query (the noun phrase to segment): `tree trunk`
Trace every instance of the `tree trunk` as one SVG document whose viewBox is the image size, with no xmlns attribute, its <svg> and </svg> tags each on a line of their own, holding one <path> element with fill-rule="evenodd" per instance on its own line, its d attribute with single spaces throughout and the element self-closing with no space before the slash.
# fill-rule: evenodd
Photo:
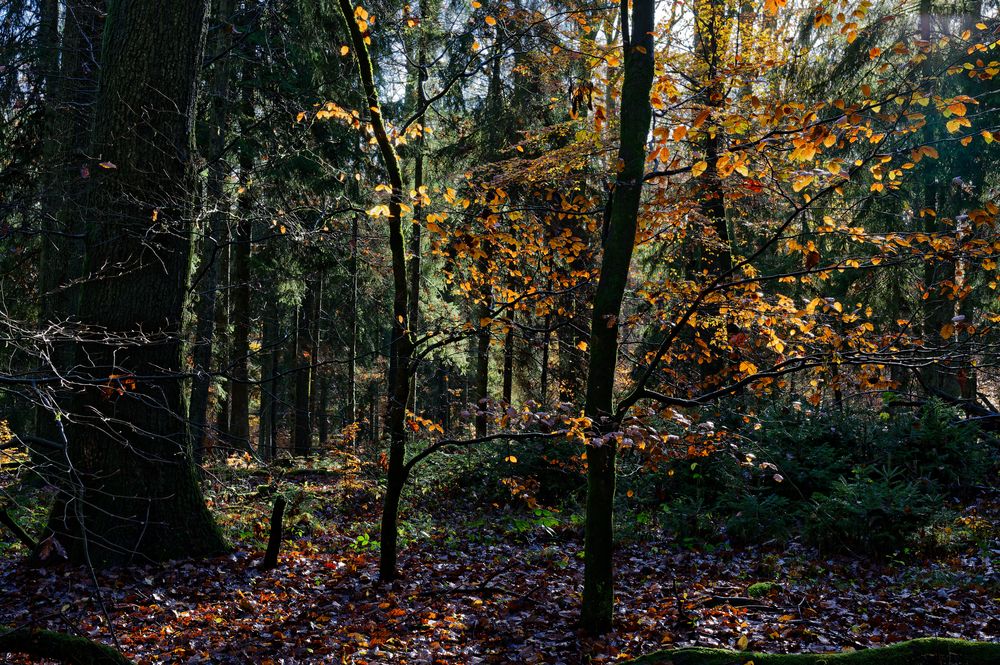
<svg viewBox="0 0 1000 665">
<path fill-rule="evenodd" d="M 178 4 L 117 1 L 109 8 L 92 140 L 85 274 L 90 283 L 81 292 L 79 318 L 86 337 L 77 350 L 77 364 L 91 375 L 76 395 L 67 430 L 67 456 L 72 469 L 64 503 L 54 508 L 48 525 L 74 561 L 100 565 L 213 554 L 227 548 L 204 502 L 191 459 L 191 447 L 182 392 L 182 320 L 190 268 L 191 196 L 197 176 L 193 132 L 197 84 L 204 47 L 207 1 Z"/>
<path fill-rule="evenodd" d="M 313 352 L 309 337 L 315 294 L 315 289 L 307 282 L 307 293 L 298 309 L 296 329 L 295 357 L 294 362 L 296 367 L 295 390 L 295 407 L 293 433 L 293 451 L 295 456 L 308 456 L 311 452 L 311 429 L 310 406 L 311 368 L 313 360 Z"/>
<path fill-rule="evenodd" d="M 44 332 L 49 364 L 62 373 L 73 365 L 75 347 L 71 339 L 72 331 L 64 325 L 77 310 L 77 289 L 71 285 L 79 276 L 83 256 L 82 199 L 89 174 L 86 158 L 93 106 L 97 95 L 98 54 L 95 46 L 100 43 L 104 3 L 99 0 L 67 0 L 62 38 L 58 30 L 59 2 L 47 0 L 42 5 L 39 52 L 45 75 L 46 109 L 46 130 L 45 157 L 50 175 L 45 181 L 41 199 L 41 223 L 42 241 L 39 260 L 39 323 Z M 52 392 L 50 403 L 37 409 L 35 431 L 40 438 L 59 442 L 61 437 L 54 410 L 69 408 L 69 396 Z M 54 460 L 57 467 L 62 465 L 60 460 Z"/>
<path fill-rule="evenodd" d="M 208 207 L 212 210 L 202 229 L 200 279 L 193 286 L 198 295 L 193 356 L 195 375 L 193 379 L 189 408 L 195 458 L 200 462 L 203 457 L 208 429 L 208 406 L 212 375 L 212 356 L 219 282 L 220 249 L 225 241 L 230 203 L 224 189 L 228 168 L 222 154 L 225 146 L 229 113 L 229 82 L 231 70 L 229 57 L 215 63 L 212 73 L 208 147 L 209 163 L 206 191 Z M 216 0 L 212 9 L 217 23 L 229 20 L 235 9 L 235 0 Z M 215 52 L 224 53 L 230 48 L 232 41 L 231 32 L 220 30 L 213 45 Z"/>
<path fill-rule="evenodd" d="M 348 266 L 350 281 L 350 303 L 348 331 L 348 372 L 346 393 L 347 403 L 347 419 L 348 424 L 359 421 L 357 405 L 356 367 L 358 328 L 358 217 L 353 215 L 351 225 L 350 257 Z"/>
<path fill-rule="evenodd" d="M 233 328 L 232 345 L 230 349 L 232 361 L 229 396 L 230 414 L 229 438 L 234 446 L 252 451 L 249 428 L 250 398 L 249 367 L 249 342 L 252 320 L 250 309 L 251 305 L 251 286 L 250 263 L 251 258 L 253 189 L 251 185 L 255 157 L 249 146 L 245 145 L 239 152 L 239 162 L 243 188 L 240 198 L 240 214 L 237 221 L 231 250 L 232 296 L 230 315 Z M 254 73 L 252 66 L 248 64 L 243 69 L 243 97 L 244 117 L 241 122 L 241 132 L 246 136 L 249 132 L 248 123 L 253 114 L 254 96 L 252 84 Z"/>
<path fill-rule="evenodd" d="M 617 424 L 611 421 L 618 348 L 618 333 L 622 300 L 627 283 L 635 240 L 644 173 L 645 145 L 651 119 L 650 93 L 654 68 L 654 0 L 633 0 L 631 38 L 625 45 L 625 70 L 621 96 L 619 164 L 599 282 L 595 293 L 591 329 L 590 361 L 587 382 L 585 413 L 592 423 L 592 443 L 587 448 L 588 487 L 586 505 L 584 593 L 581 618 L 583 628 L 593 635 L 611 630 L 613 613 L 613 507 L 616 479 L 616 446 L 613 439 L 602 442 L 600 437 L 616 428 Z"/>
<path fill-rule="evenodd" d="M 215 358 L 215 367 L 228 370 L 231 360 L 230 307 L 232 299 L 230 289 L 232 283 L 231 266 L 232 249 L 231 244 L 231 230 L 228 223 L 221 230 L 222 235 L 220 241 L 221 249 L 218 256 L 219 268 L 218 286 L 216 290 L 216 309 L 213 351 Z M 231 382 L 225 372 L 220 372 L 215 400 L 215 441 L 228 441 L 230 426 L 230 398 Z"/>
<path fill-rule="evenodd" d="M 342 13 L 350 31 L 368 107 L 371 112 L 372 128 L 385 167 L 388 173 L 391 190 L 389 205 L 389 239 L 393 279 L 393 300 L 390 349 L 388 425 L 390 440 L 388 463 L 387 486 L 380 530 L 380 578 L 386 582 L 397 577 L 398 506 L 407 474 L 404 465 L 406 450 L 406 404 L 409 393 L 413 344 L 407 326 L 409 288 L 407 282 L 406 260 L 402 226 L 403 181 L 398 158 L 385 126 L 365 37 L 355 20 L 353 8 L 349 0 L 339 0 Z"/>
<path fill-rule="evenodd" d="M 476 319 L 473 323 L 483 328 L 476 334 L 475 357 L 474 390 L 474 405 L 476 409 L 475 426 L 475 433 L 476 437 L 486 436 L 488 432 L 488 416 L 487 412 L 489 396 L 489 385 L 491 333 L 488 325 L 483 325 L 482 321 L 490 315 L 490 299 L 484 295 L 485 301 L 477 307 Z M 485 270 L 480 274 L 486 274 Z M 484 289 L 490 287 L 484 285 Z"/>
<path fill-rule="evenodd" d="M 502 398 L 505 404 L 510 405 L 512 401 L 513 379 L 514 343 L 515 338 L 514 332 L 513 321 L 509 321 L 508 328 L 505 337 L 504 350 Z"/>
<path fill-rule="evenodd" d="M 544 330 L 542 334 L 541 373 L 538 394 L 538 400 L 543 406 L 547 404 L 548 393 L 549 373 L 551 334 L 549 329 L 551 317 L 547 314 L 543 320 Z"/>
<path fill-rule="evenodd" d="M 275 419 L 276 399 L 275 392 L 277 388 L 276 370 L 279 358 L 280 341 L 279 336 L 279 314 L 275 306 L 264 314 L 262 329 L 262 354 L 259 412 L 258 453 L 263 459 L 272 459 L 276 450 L 275 433 L 276 424 Z"/>
<path fill-rule="evenodd" d="M 323 373 L 321 365 L 321 347 L 323 331 L 322 322 L 323 305 L 325 296 L 325 275 L 322 267 L 316 278 L 316 289 L 314 297 L 310 335 L 312 369 L 310 373 L 310 402 L 309 409 L 310 415 L 311 431 L 323 430 L 322 423 L 325 419 L 325 402 L 320 395 Z"/>
</svg>

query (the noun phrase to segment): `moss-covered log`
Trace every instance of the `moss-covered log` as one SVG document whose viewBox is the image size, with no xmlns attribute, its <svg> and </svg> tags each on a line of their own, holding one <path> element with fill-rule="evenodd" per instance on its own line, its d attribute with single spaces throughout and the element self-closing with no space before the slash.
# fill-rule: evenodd
<svg viewBox="0 0 1000 665">
<path fill-rule="evenodd" d="M 696 647 L 659 651 L 628 662 L 634 665 L 744 665 L 751 662 L 755 665 L 994 665 L 1000 662 L 1000 644 L 940 638 L 922 638 L 878 648 L 830 654 L 768 654 Z"/>
<path fill-rule="evenodd" d="M 130 660 L 114 649 L 85 638 L 48 630 L 29 628 L 11 629 L 0 625 L 0 654 L 11 653 L 25 654 L 37 658 L 53 659 L 76 665 L 133 665 Z"/>
</svg>

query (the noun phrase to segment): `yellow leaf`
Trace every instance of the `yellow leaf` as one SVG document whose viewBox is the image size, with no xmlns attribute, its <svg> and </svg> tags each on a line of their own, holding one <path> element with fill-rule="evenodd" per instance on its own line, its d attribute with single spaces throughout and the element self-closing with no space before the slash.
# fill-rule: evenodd
<svg viewBox="0 0 1000 665">
<path fill-rule="evenodd" d="M 618 67 L 620 64 L 620 58 L 615 54 L 608 54 L 605 59 L 609 67 Z"/>
<path fill-rule="evenodd" d="M 485 17 L 485 21 L 487 25 L 493 26 L 497 23 L 496 19 L 492 16 L 487 16 Z"/>
<path fill-rule="evenodd" d="M 967 118 L 963 117 L 957 117 L 947 122 L 946 127 L 948 132 L 951 133 L 957 132 L 961 127 L 967 127 L 971 126 L 971 122 Z"/>
<path fill-rule="evenodd" d="M 958 116 L 965 116 L 967 110 L 965 104 L 961 102 L 953 102 L 946 107 L 946 112 Z"/>
<path fill-rule="evenodd" d="M 708 166 L 707 162 L 703 160 L 698 162 L 692 166 L 691 172 L 693 177 L 698 177 L 705 172 Z"/>
<path fill-rule="evenodd" d="M 749 641 L 747 635 L 742 635 L 737 641 L 736 645 L 739 650 L 746 650 L 749 645 Z"/>
<path fill-rule="evenodd" d="M 584 351 L 588 350 L 588 345 L 586 341 L 582 340 L 578 342 L 576 346 L 579 350 Z"/>
<path fill-rule="evenodd" d="M 516 457 L 517 456 L 509 455 L 504 460 L 504 461 L 512 464 L 516 464 L 518 461 Z"/>
<path fill-rule="evenodd" d="M 796 178 L 793 182 L 792 188 L 794 192 L 799 192 L 810 184 L 814 179 L 814 175 L 803 175 Z"/>
<path fill-rule="evenodd" d="M 341 56 L 346 56 L 350 52 L 350 48 L 346 45 L 342 45 L 340 48 L 340 52 Z"/>
<path fill-rule="evenodd" d="M 305 112 L 299 112 L 296 117 L 296 122 L 301 122 L 305 117 L 306 116 Z"/>
</svg>

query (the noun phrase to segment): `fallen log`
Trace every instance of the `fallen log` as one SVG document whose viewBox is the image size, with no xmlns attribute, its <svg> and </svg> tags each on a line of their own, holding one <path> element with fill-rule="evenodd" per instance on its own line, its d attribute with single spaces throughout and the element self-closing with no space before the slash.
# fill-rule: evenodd
<svg viewBox="0 0 1000 665">
<path fill-rule="evenodd" d="M 11 628 L 0 626 L 0 654 L 9 653 L 18 653 L 27 655 L 37 659 L 52 659 L 73 665 L 133 665 L 132 661 L 111 647 L 103 645 L 86 638 L 53 631 L 34 628 Z"/>
<path fill-rule="evenodd" d="M 947 638 L 920 638 L 883 647 L 838 653 L 808 654 L 769 654 L 696 647 L 660 651 L 626 662 L 632 665 L 746 665 L 751 662 L 755 665 L 995 665 L 1000 662 L 1000 643 L 972 642 Z"/>
</svg>

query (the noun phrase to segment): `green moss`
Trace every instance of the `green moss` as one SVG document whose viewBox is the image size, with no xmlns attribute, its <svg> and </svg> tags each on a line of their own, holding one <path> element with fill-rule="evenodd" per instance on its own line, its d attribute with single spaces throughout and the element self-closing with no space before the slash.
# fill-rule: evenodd
<svg viewBox="0 0 1000 665">
<path fill-rule="evenodd" d="M 940 638 L 921 638 L 880 648 L 830 654 L 767 654 L 704 648 L 688 648 L 660 651 L 628 662 L 634 665 L 745 665 L 751 662 L 755 665 L 995 665 L 1000 662 L 1000 644 Z"/>
<path fill-rule="evenodd" d="M 133 665 L 131 661 L 116 650 L 85 638 L 47 630 L 27 628 L 10 629 L 0 625 L 0 654 L 9 653 L 21 653 L 38 658 L 52 659 L 75 665 Z"/>
<path fill-rule="evenodd" d="M 773 591 L 782 589 L 779 584 L 772 582 L 759 582 L 749 586 L 747 589 L 747 595 L 752 598 L 760 598 L 768 595 Z"/>
</svg>

